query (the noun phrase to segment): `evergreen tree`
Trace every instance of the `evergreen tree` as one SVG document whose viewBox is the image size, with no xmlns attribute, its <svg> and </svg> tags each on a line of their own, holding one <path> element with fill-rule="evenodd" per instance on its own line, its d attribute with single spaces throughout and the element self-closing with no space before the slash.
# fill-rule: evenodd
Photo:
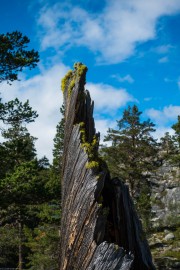
<svg viewBox="0 0 180 270">
<path fill-rule="evenodd" d="M 65 122 L 64 115 L 65 112 L 64 103 L 60 109 L 60 111 L 62 116 L 61 120 L 58 124 L 56 128 L 56 134 L 54 140 L 53 158 L 53 169 L 57 171 L 55 172 L 58 174 L 60 174 L 62 166 L 63 147 L 64 141 L 64 126 Z"/>
<path fill-rule="evenodd" d="M 60 121 L 56 127 L 56 133 L 54 139 L 53 158 L 53 160 L 51 168 L 51 173 L 49 187 L 57 200 L 59 201 L 60 199 L 60 184 L 61 180 L 62 164 L 63 153 L 64 137 L 64 122 L 65 124 L 64 115 L 65 111 L 64 109 L 64 105 L 61 106 L 60 110 L 62 117 Z"/>
<path fill-rule="evenodd" d="M 0 82 L 4 81 L 11 82 L 18 79 L 18 72 L 22 71 L 25 67 L 29 67 L 30 69 L 34 68 L 37 64 L 39 60 L 39 56 L 37 51 L 31 50 L 27 50 L 27 45 L 30 41 L 27 36 L 23 36 L 21 32 L 15 31 L 15 32 L 3 34 L 0 34 Z"/>
<path fill-rule="evenodd" d="M 174 129 L 175 133 L 175 138 L 178 145 L 180 148 L 180 114 L 178 117 L 178 122 L 171 127 Z"/>
<path fill-rule="evenodd" d="M 54 140 L 53 159 L 52 165 L 47 173 L 49 174 L 48 180 L 45 186 L 48 197 L 47 201 L 43 204 L 39 205 L 39 209 L 38 218 L 40 218 L 39 222 L 37 227 L 33 228 L 26 228 L 25 232 L 27 239 L 26 245 L 31 251 L 28 256 L 29 261 L 28 265 L 32 270 L 41 269 L 57 269 L 58 267 L 59 234 L 60 218 L 60 186 L 62 165 L 62 161 L 64 138 L 64 107 L 63 104 L 60 110 L 62 117 L 56 128 L 56 132 Z"/>
<path fill-rule="evenodd" d="M 34 121 L 38 114 L 29 106 L 28 100 L 24 104 L 17 99 L 3 104 L 4 112 L 2 120 L 6 126 L 3 129 L 1 134 L 5 141 L 0 146 L 0 150 L 3 155 L 2 169 L 0 183 L 0 195 L 1 199 L 0 214 L 1 227 L 7 228 L 10 226 L 14 229 L 18 230 L 19 241 L 18 246 L 19 250 L 18 254 L 19 258 L 19 269 L 22 269 L 22 231 L 24 220 L 24 216 L 23 212 L 27 212 L 25 207 L 29 197 L 32 202 L 36 192 L 33 189 L 37 190 L 39 183 L 34 183 L 34 178 L 36 173 L 32 171 L 32 167 L 36 153 L 34 142 L 35 138 L 30 135 L 26 127 L 26 124 Z"/>
<path fill-rule="evenodd" d="M 140 112 L 138 108 L 135 104 L 133 107 L 129 107 L 123 111 L 123 117 L 117 122 L 118 126 L 118 129 L 109 129 L 104 141 L 108 141 L 112 143 L 111 146 L 102 148 L 101 151 L 103 157 L 106 161 L 113 177 L 118 177 L 124 180 L 129 186 L 130 192 L 134 199 L 140 214 L 143 218 L 144 224 L 148 228 L 148 224 L 151 207 L 150 202 L 150 195 L 151 191 L 149 185 L 147 177 L 148 175 L 155 167 L 154 159 L 157 152 L 157 145 L 156 141 L 152 136 L 152 132 L 155 131 L 153 123 L 149 120 L 144 121 L 142 122 L 140 118 L 142 112 Z"/>
<path fill-rule="evenodd" d="M 174 129 L 175 133 L 174 137 L 173 135 L 174 142 L 176 146 L 176 152 L 174 156 L 172 156 L 172 161 L 176 166 L 180 167 L 180 116 L 179 114 L 177 123 L 172 126 L 173 130 Z"/>
<path fill-rule="evenodd" d="M 118 122 L 118 130 L 110 129 L 108 130 L 108 134 L 105 138 L 105 141 L 110 141 L 113 146 L 107 147 L 103 150 L 104 157 L 107 161 L 111 172 L 114 177 L 119 177 L 124 179 L 129 185 L 132 195 L 136 195 L 135 194 L 142 178 L 144 178 L 144 174 L 150 172 L 154 167 L 154 158 L 157 152 L 156 147 L 156 140 L 152 137 L 151 133 L 155 131 L 153 123 L 149 120 L 141 122 L 140 120 L 140 116 L 143 112 L 139 112 L 138 107 L 134 105 L 131 109 L 130 105 L 123 113 L 123 117 Z"/>
<path fill-rule="evenodd" d="M 174 153 L 175 149 L 174 141 L 172 136 L 168 133 L 170 132 L 166 132 L 164 136 L 164 138 L 163 136 L 160 140 L 160 147 L 161 149 L 167 157 L 173 153 Z"/>
<path fill-rule="evenodd" d="M 37 225 L 35 228 L 26 227 L 24 231 L 27 239 L 26 245 L 30 250 L 28 257 L 29 262 L 28 265 L 28 269 L 34 270 L 39 269 L 58 269 L 58 265 L 59 243 L 59 237 L 60 215 L 60 208 L 58 204 L 57 206 L 56 200 L 50 202 L 39 205 L 39 212 L 37 216 L 39 219 L 38 227 Z"/>
<path fill-rule="evenodd" d="M 24 250 L 25 242 L 23 230 L 24 226 L 28 226 L 32 227 L 37 226 L 37 215 L 40 211 L 39 209 L 39 205 L 43 204 L 47 199 L 48 196 L 45 189 L 45 185 L 47 180 L 44 176 L 42 179 L 41 174 L 42 168 L 38 164 L 37 160 L 33 160 L 28 162 L 24 162 L 14 168 L 14 172 L 6 176 L 0 183 L 0 201 L 1 209 L 0 214 L 1 226 L 5 228 L 7 225 L 10 226 L 18 231 L 18 247 L 19 251 L 18 254 L 19 258 L 18 269 L 22 269 L 24 260 L 26 255 Z M 9 234 L 8 230 L 6 234 Z"/>
<path fill-rule="evenodd" d="M 3 159 L 2 163 L 3 165 L 2 176 L 9 172 L 13 170 L 14 166 L 23 162 L 32 160 L 36 156 L 36 152 L 34 144 L 36 138 L 30 135 L 26 127 L 26 124 L 33 122 L 38 115 L 29 105 L 29 100 L 24 103 L 20 102 L 16 97 L 16 99 L 6 103 L 4 103 L 5 112 L 2 119 L 5 126 L 2 130 L 1 134 L 4 140 L 4 141 L 0 146 L 0 150 L 2 154 Z"/>
<path fill-rule="evenodd" d="M 158 160 L 161 161 L 161 165 L 164 160 L 172 161 L 172 159 L 176 153 L 177 152 L 177 148 L 176 144 L 174 140 L 174 136 L 172 136 L 168 133 L 170 132 L 166 132 L 162 138 L 160 140 L 159 147 Z"/>
</svg>

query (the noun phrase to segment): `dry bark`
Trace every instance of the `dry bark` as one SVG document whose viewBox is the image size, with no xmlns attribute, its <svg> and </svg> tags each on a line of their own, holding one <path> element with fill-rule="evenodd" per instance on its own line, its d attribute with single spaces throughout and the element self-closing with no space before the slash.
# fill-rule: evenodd
<svg viewBox="0 0 180 270">
<path fill-rule="evenodd" d="M 65 106 L 65 130 L 64 151 L 63 172 L 62 195 L 61 247 L 60 254 L 60 270 L 91 270 L 95 269 L 124 270 L 133 269 L 137 270 L 154 269 L 150 252 L 147 242 L 143 233 L 141 224 L 134 209 L 133 203 L 130 197 L 127 187 L 118 179 L 111 179 L 106 164 L 99 158 L 98 153 L 99 135 L 95 130 L 93 115 L 93 103 L 88 92 L 84 87 L 85 83 L 86 69 L 81 63 L 75 65 L 75 70 L 68 76 L 64 79 L 63 85 Z"/>
</svg>

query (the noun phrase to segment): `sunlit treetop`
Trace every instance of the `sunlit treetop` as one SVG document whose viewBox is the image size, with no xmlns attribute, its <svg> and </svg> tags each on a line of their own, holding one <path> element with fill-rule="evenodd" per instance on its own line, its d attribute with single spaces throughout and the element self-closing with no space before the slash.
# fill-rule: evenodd
<svg viewBox="0 0 180 270">
<path fill-rule="evenodd" d="M 27 50 L 27 45 L 30 41 L 27 36 L 23 36 L 21 32 L 15 31 L 15 32 L 3 34 L 0 34 L 0 82 L 5 81 L 9 83 L 15 80 L 19 80 L 18 73 L 21 72 L 24 68 L 29 67 L 27 68 L 31 69 L 37 66 L 37 64 L 39 61 L 39 56 L 38 52 L 33 49 L 31 50 Z"/>
</svg>

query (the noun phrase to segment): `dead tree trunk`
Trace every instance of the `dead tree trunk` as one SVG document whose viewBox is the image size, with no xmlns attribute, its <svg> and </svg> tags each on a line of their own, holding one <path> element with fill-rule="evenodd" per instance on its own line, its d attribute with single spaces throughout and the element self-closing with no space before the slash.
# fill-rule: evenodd
<svg viewBox="0 0 180 270">
<path fill-rule="evenodd" d="M 111 179 L 106 164 L 98 157 L 99 134 L 96 134 L 93 116 L 93 104 L 88 91 L 84 89 L 87 68 L 78 62 L 74 67 L 74 71 L 69 71 L 62 81 L 62 89 L 64 93 L 65 109 L 65 132 L 64 151 L 63 172 L 62 195 L 62 214 L 61 233 L 60 270 L 118 270 L 126 270 L 130 269 L 141 270 L 155 269 L 153 265 L 149 248 L 143 233 L 141 224 L 134 209 L 127 187 L 118 179 Z"/>
</svg>

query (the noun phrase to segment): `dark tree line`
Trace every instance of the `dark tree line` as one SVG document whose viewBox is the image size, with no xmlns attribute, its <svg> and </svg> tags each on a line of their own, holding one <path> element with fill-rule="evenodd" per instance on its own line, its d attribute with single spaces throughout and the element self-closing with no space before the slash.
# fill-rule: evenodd
<svg viewBox="0 0 180 270">
<path fill-rule="evenodd" d="M 35 138 L 28 132 L 27 124 L 35 120 L 37 114 L 30 106 L 28 101 L 23 104 L 17 99 L 3 104 L 6 109 L 3 128 L 1 130 L 1 135 L 4 141 L 0 143 L 1 172 L 0 177 L 0 228 L 1 236 L 0 245 L 0 267 L 12 267 L 20 269 L 50 269 L 51 266 L 57 269 L 60 215 L 60 177 L 61 163 L 59 162 L 62 158 L 63 138 L 63 117 L 57 128 L 57 132 L 54 141 L 54 157 L 52 166 L 45 157 L 38 159 L 36 155 Z"/>
<path fill-rule="evenodd" d="M 57 161 L 61 159 L 63 144 L 63 118 L 57 127 L 57 132 L 54 140 L 53 161 L 52 166 L 46 157 L 37 158 L 35 144 L 36 138 L 30 134 L 27 127 L 29 123 L 34 122 L 38 115 L 31 107 L 28 100 L 24 103 L 17 99 L 4 102 L 0 97 L 0 134 L 1 138 L 0 143 L 0 233 L 1 237 L 0 242 L 0 267 L 10 267 L 20 269 L 44 269 L 57 268 L 58 262 L 59 227 L 60 221 L 60 166 Z M 38 52 L 26 48 L 30 40 L 18 31 L 0 35 L 0 82 L 7 81 L 9 84 L 18 79 L 18 73 L 28 66 L 29 69 L 36 67 L 39 60 Z"/>
</svg>

